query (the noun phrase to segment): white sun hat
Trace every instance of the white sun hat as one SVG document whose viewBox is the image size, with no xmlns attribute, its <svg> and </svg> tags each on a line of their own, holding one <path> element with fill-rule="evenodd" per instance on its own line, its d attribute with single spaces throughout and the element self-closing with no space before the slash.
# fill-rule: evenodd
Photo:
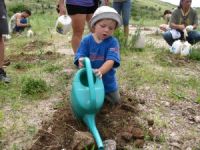
<svg viewBox="0 0 200 150">
<path fill-rule="evenodd" d="M 107 6 L 102 6 L 98 8 L 97 9 L 94 13 L 90 21 L 90 27 L 93 27 L 97 21 L 101 20 L 102 19 L 112 19 L 116 21 L 117 23 L 117 27 L 121 26 L 122 24 L 122 20 L 120 16 L 114 8 Z"/>
<path fill-rule="evenodd" d="M 71 29 L 71 18 L 67 15 L 61 15 L 63 16 L 59 16 L 56 22 L 56 31 L 61 34 L 66 35 Z"/>
</svg>

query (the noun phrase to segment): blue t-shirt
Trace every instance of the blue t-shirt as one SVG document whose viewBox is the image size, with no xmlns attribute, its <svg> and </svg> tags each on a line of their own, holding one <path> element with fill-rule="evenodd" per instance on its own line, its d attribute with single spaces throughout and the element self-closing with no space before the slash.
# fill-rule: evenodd
<svg viewBox="0 0 200 150">
<path fill-rule="evenodd" d="M 92 0 L 66 0 L 66 4 L 75 5 L 81 6 L 88 7 L 94 6 L 94 1 Z"/>
<path fill-rule="evenodd" d="M 74 64 L 78 65 L 78 59 L 81 57 L 87 57 L 90 59 L 92 68 L 94 69 L 98 69 L 99 68 L 104 64 L 106 60 L 112 60 L 114 61 L 114 65 L 112 69 L 110 70 L 105 74 L 104 74 L 102 78 L 103 80 L 105 91 L 107 93 L 116 91 L 118 88 L 117 82 L 115 74 L 116 72 L 115 68 L 119 67 L 121 65 L 120 64 L 119 43 L 117 39 L 111 36 L 104 40 L 100 43 L 96 43 L 96 42 L 93 37 L 92 34 L 88 34 L 90 35 L 85 36 L 81 42 L 79 47 L 75 56 Z"/>
</svg>

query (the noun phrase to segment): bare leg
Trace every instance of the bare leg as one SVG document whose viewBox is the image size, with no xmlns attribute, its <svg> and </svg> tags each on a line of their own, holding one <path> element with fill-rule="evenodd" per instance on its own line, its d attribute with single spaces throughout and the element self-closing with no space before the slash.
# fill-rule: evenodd
<svg viewBox="0 0 200 150">
<path fill-rule="evenodd" d="M 0 35 L 0 68 L 4 67 L 3 66 L 4 60 L 4 41 L 2 35 Z"/>
<path fill-rule="evenodd" d="M 80 40 L 81 41 L 84 30 L 86 18 L 86 15 L 84 14 L 76 14 L 69 17 L 73 18 L 72 19 L 72 24 L 73 32 L 71 44 L 72 44 L 72 48 L 74 53 L 75 54 L 80 44 Z"/>
<path fill-rule="evenodd" d="M 124 26 L 124 34 L 125 38 L 128 38 L 129 32 L 129 26 Z"/>
</svg>

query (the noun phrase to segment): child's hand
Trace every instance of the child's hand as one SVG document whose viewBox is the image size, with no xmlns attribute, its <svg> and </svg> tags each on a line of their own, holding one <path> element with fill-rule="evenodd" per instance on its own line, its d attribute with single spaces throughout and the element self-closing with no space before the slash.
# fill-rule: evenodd
<svg viewBox="0 0 200 150">
<path fill-rule="evenodd" d="M 93 69 L 93 71 L 97 77 L 101 79 L 102 78 L 102 74 L 100 70 L 98 69 Z"/>
<path fill-rule="evenodd" d="M 78 67 L 81 68 L 84 66 L 83 62 L 84 58 L 82 57 L 80 57 L 78 61 Z"/>
</svg>

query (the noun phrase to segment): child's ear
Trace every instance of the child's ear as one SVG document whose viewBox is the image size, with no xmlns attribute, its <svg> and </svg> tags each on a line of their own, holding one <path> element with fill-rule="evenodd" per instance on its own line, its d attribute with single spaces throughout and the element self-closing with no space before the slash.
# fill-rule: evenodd
<svg viewBox="0 0 200 150">
<path fill-rule="evenodd" d="M 95 29 L 94 25 L 93 27 L 90 27 L 91 32 L 94 33 Z"/>
</svg>

